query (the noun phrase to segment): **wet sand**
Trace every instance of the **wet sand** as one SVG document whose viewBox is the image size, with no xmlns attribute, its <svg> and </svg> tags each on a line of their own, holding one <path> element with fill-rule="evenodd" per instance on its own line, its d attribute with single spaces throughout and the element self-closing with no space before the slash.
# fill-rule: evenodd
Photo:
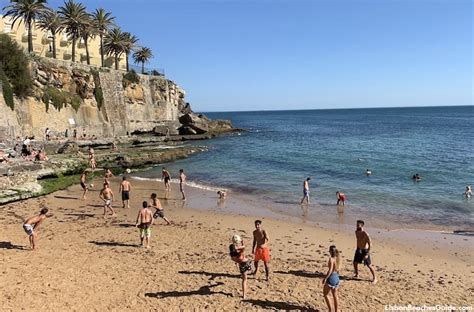
<svg viewBox="0 0 474 312">
<path fill-rule="evenodd" d="M 376 229 L 367 224 L 366 229 L 371 235 L 373 242 L 372 259 L 377 271 L 379 282 L 372 286 L 368 269 L 361 267 L 360 280 L 353 279 L 352 264 L 355 242 L 354 229 L 345 222 L 341 224 L 301 222 L 300 218 L 282 217 L 277 213 L 263 216 L 263 226 L 269 233 L 272 258 L 270 283 L 265 282 L 262 264 L 257 278 L 249 278 L 248 300 L 241 300 L 240 281 L 235 265 L 227 254 L 231 236 L 236 233 L 242 235 L 250 253 L 255 211 L 230 197 L 221 203 L 214 192 L 188 188 L 188 202 L 181 201 L 175 184 L 169 200 L 162 200 L 166 216 L 176 223 L 167 227 L 162 219 L 153 226 L 150 250 L 139 247 L 139 234 L 134 225 L 138 208 L 151 192 L 157 192 L 159 197 L 163 197 L 162 183 L 133 181 L 131 209 L 123 209 L 119 200 L 115 201 L 117 217 L 104 220 L 97 187 L 90 192 L 87 200 L 82 201 L 80 187 L 76 186 L 46 196 L 1 206 L 0 269 L 0 307 L 7 311 L 30 310 L 53 311 L 75 310 L 79 311 L 102 310 L 221 310 L 303 310 L 326 311 L 321 282 L 326 270 L 328 246 L 334 244 L 342 251 L 341 284 L 339 291 L 342 311 L 384 311 L 384 305 L 446 305 L 463 306 L 474 305 L 474 236 L 425 231 Z M 43 206 L 47 206 L 53 216 L 47 219 L 39 231 L 38 251 L 28 251 L 28 239 L 21 226 L 22 220 L 36 213 Z M 233 204 L 242 205 L 241 213 L 237 214 L 228 207 Z M 112 181 L 112 191 L 118 191 L 118 177 Z"/>
</svg>

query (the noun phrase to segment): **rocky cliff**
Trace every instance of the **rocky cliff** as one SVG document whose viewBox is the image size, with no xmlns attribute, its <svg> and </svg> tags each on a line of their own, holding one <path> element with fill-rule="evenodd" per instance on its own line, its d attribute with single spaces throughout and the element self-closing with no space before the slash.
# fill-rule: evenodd
<svg viewBox="0 0 474 312">
<path fill-rule="evenodd" d="M 4 99 L 0 95 L 0 137 L 32 136 L 43 137 L 45 129 L 49 127 L 55 136 L 64 136 L 65 130 L 71 137 L 75 129 L 80 137 L 85 132 L 87 136 L 112 137 L 136 133 L 153 132 L 160 134 L 177 134 L 180 127 L 179 117 L 190 112 L 189 104 L 185 103 L 185 91 L 172 81 L 162 76 L 137 75 L 128 80 L 124 72 L 106 69 L 100 69 L 70 62 L 45 59 L 38 59 L 29 63 L 34 83 L 33 95 L 23 99 L 15 98 L 14 103 L 15 107 L 12 111 L 5 103 Z"/>
</svg>

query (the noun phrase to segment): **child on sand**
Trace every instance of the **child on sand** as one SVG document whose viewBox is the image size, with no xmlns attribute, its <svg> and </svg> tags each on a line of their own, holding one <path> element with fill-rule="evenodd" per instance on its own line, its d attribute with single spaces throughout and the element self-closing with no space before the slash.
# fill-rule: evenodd
<svg viewBox="0 0 474 312">
<path fill-rule="evenodd" d="M 329 311 L 338 311 L 338 301 L 337 290 L 340 281 L 338 271 L 339 271 L 340 259 L 339 251 L 337 250 L 336 246 L 332 245 L 329 250 L 330 257 L 328 261 L 328 271 L 325 277 L 322 282 L 324 286 L 323 287 L 323 295 Z M 333 301 L 334 309 L 331 309 L 331 303 L 329 299 L 329 292 L 331 291 L 333 297 Z"/>
<path fill-rule="evenodd" d="M 338 191 L 337 193 L 336 191 L 337 201 L 337 202 L 338 207 L 341 202 L 343 207 L 344 205 L 345 207 L 345 203 L 346 197 L 344 193 Z"/>
<path fill-rule="evenodd" d="M 28 218 L 23 224 L 23 228 L 29 237 L 30 246 L 32 250 L 36 250 L 36 242 L 37 234 L 39 227 L 39 225 L 46 219 L 46 215 L 48 212 L 48 208 L 45 208 L 41 209 L 40 214 L 36 216 Z"/>
<path fill-rule="evenodd" d="M 140 230 L 140 234 L 141 246 L 144 247 L 144 241 L 146 241 L 146 248 L 150 248 L 150 245 L 151 227 L 154 221 L 153 214 L 151 210 L 148 205 L 148 201 L 143 201 L 142 205 L 142 209 L 139 211 L 136 222 L 136 228 L 137 226 Z"/>
<path fill-rule="evenodd" d="M 361 220 L 357 220 L 356 225 L 356 229 L 355 233 L 357 242 L 357 247 L 355 253 L 353 262 L 355 273 L 355 278 L 358 278 L 358 264 L 363 263 L 368 267 L 372 275 L 372 283 L 376 284 L 377 280 L 375 275 L 375 271 L 372 265 L 370 255 L 369 253 L 372 246 L 371 240 L 367 232 L 363 228 L 365 222 Z"/>
<path fill-rule="evenodd" d="M 247 279 L 247 272 L 252 270 L 252 260 L 248 259 L 245 255 L 244 250 L 245 252 L 245 247 L 242 238 L 238 235 L 234 235 L 232 238 L 232 243 L 229 247 L 230 254 L 231 258 L 234 262 L 238 264 L 242 279 L 242 289 L 243 299 L 247 298 L 246 297 Z"/>
<path fill-rule="evenodd" d="M 104 218 L 106 218 L 107 209 L 108 211 L 109 209 L 112 213 L 112 216 L 115 216 L 115 212 L 113 208 L 112 207 L 112 202 L 114 199 L 114 195 L 111 189 L 110 190 L 110 186 L 108 183 L 104 183 L 104 187 L 101 191 L 99 195 L 99 196 L 104 202 Z"/>
<path fill-rule="evenodd" d="M 270 252 L 267 244 L 269 240 L 268 234 L 265 230 L 261 228 L 262 220 L 255 220 L 255 226 L 256 230 L 254 230 L 253 235 L 254 238 L 253 243 L 252 252 L 254 255 L 254 262 L 255 270 L 253 274 L 256 275 L 258 270 L 258 264 L 261 259 L 264 264 L 266 276 L 266 281 L 270 280 L 269 279 L 269 268 L 268 264 L 270 260 Z"/>
<path fill-rule="evenodd" d="M 150 197 L 151 201 L 150 207 L 152 207 L 156 209 L 156 210 L 153 216 L 155 219 L 160 218 L 161 218 L 167 222 L 167 225 L 171 225 L 171 221 L 167 219 L 164 215 L 164 209 L 163 209 L 159 200 L 156 193 L 152 193 Z"/>
</svg>

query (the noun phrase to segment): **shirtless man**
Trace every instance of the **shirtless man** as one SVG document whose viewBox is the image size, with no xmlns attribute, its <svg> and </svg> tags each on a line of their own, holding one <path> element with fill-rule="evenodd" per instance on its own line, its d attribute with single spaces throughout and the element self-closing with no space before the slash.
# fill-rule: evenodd
<svg viewBox="0 0 474 312">
<path fill-rule="evenodd" d="M 110 186 L 108 183 L 104 183 L 104 187 L 101 191 L 99 195 L 99 196 L 104 202 L 104 218 L 106 218 L 107 209 L 108 209 L 112 212 L 112 216 L 115 216 L 115 212 L 112 207 L 112 202 L 114 199 L 114 195 L 111 189 L 110 190 Z"/>
<path fill-rule="evenodd" d="M 129 205 L 130 193 L 131 189 L 131 185 L 129 181 L 128 182 L 126 176 L 123 176 L 122 181 L 119 188 L 119 193 L 121 193 L 122 200 L 123 204 L 123 208 L 130 208 Z"/>
<path fill-rule="evenodd" d="M 182 200 L 186 200 L 184 189 L 184 185 L 186 180 L 186 176 L 183 169 L 181 169 L 179 170 L 180 174 L 179 176 L 180 178 L 180 191 L 182 195 Z"/>
<path fill-rule="evenodd" d="M 171 189 L 170 184 L 171 176 L 170 178 L 170 174 L 163 166 L 162 171 L 162 180 L 164 181 L 165 189 L 165 196 L 166 194 L 166 193 L 170 192 Z"/>
<path fill-rule="evenodd" d="M 365 222 L 361 220 L 357 220 L 355 233 L 357 241 L 357 248 L 355 252 L 353 263 L 355 272 L 355 277 L 358 278 L 358 263 L 364 263 L 368 267 L 372 275 L 372 284 L 376 284 L 377 280 L 375 275 L 375 271 L 371 262 L 370 255 L 369 253 L 372 246 L 371 240 L 367 232 L 363 228 Z"/>
<path fill-rule="evenodd" d="M 146 241 L 146 248 L 150 248 L 149 241 L 150 241 L 151 231 L 151 227 L 154 221 L 153 214 L 151 210 L 148 206 L 148 202 L 147 201 L 143 201 L 142 206 L 143 208 L 139 211 L 136 222 L 136 228 L 137 226 L 140 230 L 140 234 L 141 246 L 144 247 L 144 241 Z"/>
<path fill-rule="evenodd" d="M 112 172 L 108 167 L 105 171 L 104 178 L 104 183 L 106 183 L 110 184 L 109 179 L 110 178 L 112 178 L 114 176 Z"/>
<path fill-rule="evenodd" d="M 167 219 L 164 215 L 164 209 L 163 209 L 159 200 L 156 193 L 152 193 L 150 199 L 151 199 L 151 203 L 149 206 L 156 209 L 156 210 L 153 216 L 156 220 L 159 217 L 166 221 L 167 223 L 167 225 L 171 225 L 171 221 Z"/>
<path fill-rule="evenodd" d="M 92 170 L 95 170 L 96 166 L 95 153 L 93 148 L 91 147 L 89 147 L 89 163 L 91 167 Z"/>
<path fill-rule="evenodd" d="M 303 193 L 304 195 L 301 201 L 301 205 L 306 199 L 306 202 L 309 206 L 309 181 L 312 179 L 308 177 L 304 182 L 303 187 Z"/>
<path fill-rule="evenodd" d="M 83 193 L 82 200 L 86 199 L 86 194 L 88 191 L 87 181 L 87 177 L 88 171 L 84 171 L 81 175 L 80 180 L 80 184 L 84 192 Z"/>
<path fill-rule="evenodd" d="M 35 250 L 36 246 L 36 242 L 35 241 L 37 237 L 37 232 L 42 221 L 46 219 L 46 215 L 48 211 L 48 208 L 44 208 L 40 211 L 39 215 L 28 218 L 23 224 L 23 228 L 29 237 L 30 246 L 32 250 Z"/>
<path fill-rule="evenodd" d="M 270 260 L 270 252 L 267 244 L 269 240 L 268 234 L 265 230 L 261 228 L 262 220 L 255 220 L 255 226 L 256 230 L 252 233 L 254 238 L 253 241 L 252 253 L 254 254 L 254 262 L 255 270 L 253 274 L 256 275 L 258 270 L 258 264 L 261 259 L 264 264 L 266 276 L 266 281 L 270 280 L 269 279 L 269 268 L 268 264 Z"/>
</svg>

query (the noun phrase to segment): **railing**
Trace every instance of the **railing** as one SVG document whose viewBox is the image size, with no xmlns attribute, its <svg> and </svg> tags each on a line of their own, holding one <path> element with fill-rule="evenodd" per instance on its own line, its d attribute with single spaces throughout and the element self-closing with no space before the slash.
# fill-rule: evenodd
<svg viewBox="0 0 474 312">
<path fill-rule="evenodd" d="M 134 70 L 136 73 L 141 74 L 156 76 L 165 76 L 165 70 L 161 68 L 149 68 L 145 67 L 143 73 L 142 72 L 142 66 L 132 65 L 130 63 L 129 68 L 129 70 Z"/>
</svg>

